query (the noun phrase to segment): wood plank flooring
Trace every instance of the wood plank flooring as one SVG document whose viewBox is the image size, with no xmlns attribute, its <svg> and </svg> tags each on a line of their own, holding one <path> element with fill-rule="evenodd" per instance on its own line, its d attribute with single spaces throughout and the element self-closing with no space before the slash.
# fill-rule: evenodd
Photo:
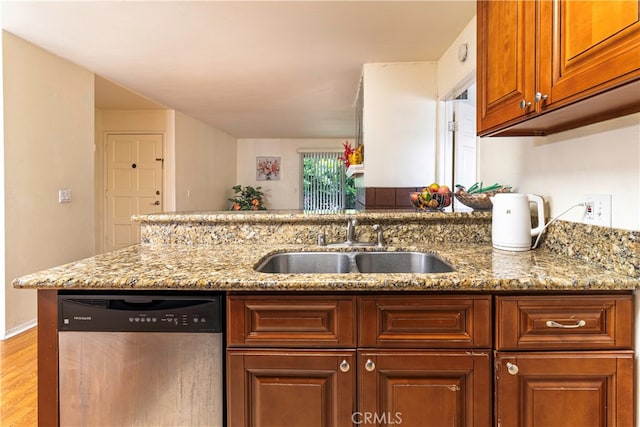
<svg viewBox="0 0 640 427">
<path fill-rule="evenodd" d="M 0 395 L 1 399 L 0 420 L 0 427 L 35 427 L 37 423 L 37 326 L 20 334 L 0 342 Z"/>
</svg>

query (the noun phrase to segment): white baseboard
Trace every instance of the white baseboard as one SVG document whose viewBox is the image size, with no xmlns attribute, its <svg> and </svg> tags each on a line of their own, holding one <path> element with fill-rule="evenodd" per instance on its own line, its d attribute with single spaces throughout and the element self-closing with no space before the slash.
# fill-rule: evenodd
<svg viewBox="0 0 640 427">
<path fill-rule="evenodd" d="M 4 331 L 4 333 L 0 338 L 0 340 L 5 340 L 12 337 L 17 335 L 37 325 L 37 319 L 34 319 L 30 321 L 16 327 L 10 329 L 6 331 Z"/>
</svg>

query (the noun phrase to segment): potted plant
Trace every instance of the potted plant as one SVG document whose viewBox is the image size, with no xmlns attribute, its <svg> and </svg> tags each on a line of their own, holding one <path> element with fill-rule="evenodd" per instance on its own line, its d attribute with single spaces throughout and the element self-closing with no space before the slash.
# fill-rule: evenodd
<svg viewBox="0 0 640 427">
<path fill-rule="evenodd" d="M 261 186 L 255 187 L 249 186 L 243 187 L 240 185 L 236 185 L 232 187 L 236 196 L 228 199 L 232 204 L 230 210 L 266 210 L 263 204 L 263 198 L 264 194 L 261 190 Z"/>
</svg>

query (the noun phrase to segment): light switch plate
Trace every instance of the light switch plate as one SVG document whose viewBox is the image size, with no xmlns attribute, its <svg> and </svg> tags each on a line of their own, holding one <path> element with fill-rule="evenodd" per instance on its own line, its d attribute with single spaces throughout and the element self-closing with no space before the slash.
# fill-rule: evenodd
<svg viewBox="0 0 640 427">
<path fill-rule="evenodd" d="M 71 201 L 71 190 L 67 189 L 60 189 L 58 193 L 58 199 L 59 203 L 70 203 Z"/>
</svg>

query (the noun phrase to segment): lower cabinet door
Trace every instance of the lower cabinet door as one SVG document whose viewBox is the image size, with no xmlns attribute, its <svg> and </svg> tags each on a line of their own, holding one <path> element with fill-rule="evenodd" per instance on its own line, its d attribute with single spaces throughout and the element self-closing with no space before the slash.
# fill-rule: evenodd
<svg viewBox="0 0 640 427">
<path fill-rule="evenodd" d="M 282 427 L 286 426 L 307 427 L 329 427 L 352 426 L 352 415 L 355 410 L 356 371 L 355 360 L 355 351 L 253 350 L 227 350 L 227 425 L 231 427 Z"/>
<path fill-rule="evenodd" d="M 517 353 L 497 352 L 496 357 L 496 425 L 501 426 L 534 427 L 577 427 L 633 426 L 633 386 L 634 382 L 633 367 L 633 351 L 604 352 L 590 351 L 576 351 L 572 352 L 541 352 Z"/>
<path fill-rule="evenodd" d="M 413 351 L 409 350 L 375 351 L 358 351 L 358 411 L 353 415 L 355 424 L 389 426 L 393 425 L 410 426 L 467 427 L 488 427 L 492 425 L 492 375 L 490 351 Z"/>
</svg>

